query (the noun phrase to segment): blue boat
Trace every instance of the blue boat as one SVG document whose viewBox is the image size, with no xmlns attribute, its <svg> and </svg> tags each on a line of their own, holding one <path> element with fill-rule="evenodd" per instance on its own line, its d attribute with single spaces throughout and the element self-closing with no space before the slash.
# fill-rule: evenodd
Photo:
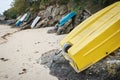
<svg viewBox="0 0 120 80">
<path fill-rule="evenodd" d="M 21 23 L 22 25 L 22 21 L 18 20 L 16 23 L 17 28 L 19 26 L 20 26 Z"/>
<path fill-rule="evenodd" d="M 24 21 L 27 15 L 27 13 L 26 13 L 16 22 L 16 26 L 19 27 Z"/>
<path fill-rule="evenodd" d="M 76 12 L 73 11 L 71 12 L 61 19 L 59 23 L 58 22 L 58 27 L 61 27 L 62 26 L 73 17 L 76 15 Z"/>
</svg>

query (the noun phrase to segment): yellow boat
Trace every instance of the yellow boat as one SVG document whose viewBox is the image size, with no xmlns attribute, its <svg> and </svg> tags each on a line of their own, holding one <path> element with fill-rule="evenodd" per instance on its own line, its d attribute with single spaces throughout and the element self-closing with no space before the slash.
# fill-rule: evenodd
<svg viewBox="0 0 120 80">
<path fill-rule="evenodd" d="M 84 70 L 94 64 L 108 55 L 115 50 L 120 47 L 120 1 L 109 6 L 94 14 L 90 17 L 84 21 L 80 24 L 65 37 L 60 43 L 60 44 L 63 49 L 64 53 L 64 57 L 68 60 L 71 65 L 75 70 L 76 72 L 80 72 Z"/>
</svg>

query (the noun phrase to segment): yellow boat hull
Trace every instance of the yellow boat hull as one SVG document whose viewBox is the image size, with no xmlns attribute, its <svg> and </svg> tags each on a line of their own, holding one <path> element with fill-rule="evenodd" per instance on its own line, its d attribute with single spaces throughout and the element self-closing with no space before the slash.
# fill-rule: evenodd
<svg viewBox="0 0 120 80">
<path fill-rule="evenodd" d="M 65 58 L 70 61 L 70 63 L 72 66 L 76 71 L 77 72 L 83 71 L 85 69 L 89 67 L 97 62 L 108 55 L 115 50 L 120 47 L 120 2 L 117 2 L 107 7 L 96 13 L 90 17 L 80 24 L 72 31 L 60 42 L 62 48 L 63 47 L 64 47 L 66 43 L 71 45 L 70 46 L 68 50 L 67 48 L 67 53 L 64 54 Z"/>
</svg>

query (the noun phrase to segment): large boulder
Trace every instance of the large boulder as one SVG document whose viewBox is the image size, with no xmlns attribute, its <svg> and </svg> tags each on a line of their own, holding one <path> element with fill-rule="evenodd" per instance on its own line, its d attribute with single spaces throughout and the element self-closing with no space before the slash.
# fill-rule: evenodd
<svg viewBox="0 0 120 80">
<path fill-rule="evenodd" d="M 70 20 L 63 25 L 64 26 L 59 27 L 56 33 L 58 34 L 56 35 L 65 34 L 71 31 L 70 29 L 74 29 L 72 27 L 74 26 L 70 26 L 72 22 L 72 19 L 70 19 Z"/>
<path fill-rule="evenodd" d="M 61 10 L 57 7 L 56 6 L 53 10 L 52 15 L 54 17 L 59 15 L 60 11 Z"/>
<path fill-rule="evenodd" d="M 87 69 L 79 73 L 76 73 L 73 69 L 69 64 L 69 62 L 65 60 L 61 53 L 62 52 L 58 50 L 60 49 L 53 49 L 55 50 L 51 50 L 41 55 L 43 56 L 39 57 L 41 58 L 37 60 L 37 63 L 43 64 L 44 65 L 50 69 L 50 74 L 55 76 L 59 79 L 57 80 L 120 80 L 120 51 L 112 54 L 108 56 L 100 61 L 91 66 Z"/>
<path fill-rule="evenodd" d="M 47 10 L 41 10 L 42 11 L 39 11 L 38 15 L 42 18 L 40 19 L 44 19 L 47 14 L 44 12 Z"/>
<path fill-rule="evenodd" d="M 6 24 L 10 25 L 15 24 L 16 20 L 12 19 L 10 20 L 6 20 Z"/>
<path fill-rule="evenodd" d="M 55 6 L 51 6 L 47 7 L 47 8 L 44 12 L 44 17 L 48 18 L 48 17 L 52 15 L 52 12 Z"/>
<path fill-rule="evenodd" d="M 48 26 L 48 19 L 46 18 L 44 19 L 39 22 L 38 23 L 35 27 L 36 28 L 44 27 Z"/>
<path fill-rule="evenodd" d="M 60 8 L 60 15 L 61 15 L 65 14 L 68 10 L 67 6 L 65 5 L 61 5 Z"/>
<path fill-rule="evenodd" d="M 51 14 L 54 7 L 55 6 L 49 6 L 49 8 L 48 6 L 46 10 Z"/>
<path fill-rule="evenodd" d="M 57 24 L 61 18 L 61 16 L 59 15 L 53 18 L 51 19 L 53 20 L 49 20 L 48 25 L 51 26 L 55 26 L 55 24 Z"/>
</svg>

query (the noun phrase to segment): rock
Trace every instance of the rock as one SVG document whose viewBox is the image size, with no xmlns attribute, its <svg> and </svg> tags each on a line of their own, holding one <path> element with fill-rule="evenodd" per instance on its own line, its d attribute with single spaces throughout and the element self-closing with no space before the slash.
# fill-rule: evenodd
<svg viewBox="0 0 120 80">
<path fill-rule="evenodd" d="M 30 29 L 31 24 L 27 24 L 23 26 L 19 29 L 21 30 Z"/>
<path fill-rule="evenodd" d="M 48 51 L 50 54 L 46 53 L 41 55 L 43 56 L 36 61 L 41 64 L 45 64 L 45 66 L 50 67 L 51 67 L 53 60 L 53 56 L 54 58 L 55 53 L 53 55 L 53 51 L 54 52 L 58 51 L 58 49 L 55 49 Z"/>
<path fill-rule="evenodd" d="M 42 19 L 46 17 L 45 16 L 48 14 L 45 14 L 45 10 L 43 10 L 38 13 L 38 14 Z"/>
<path fill-rule="evenodd" d="M 27 25 L 27 22 L 24 22 L 19 26 L 22 27 L 24 26 Z"/>
<path fill-rule="evenodd" d="M 12 19 L 13 20 L 6 20 L 6 24 L 10 25 L 15 24 L 16 20 Z"/>
<path fill-rule="evenodd" d="M 54 6 L 51 6 L 47 7 L 47 8 L 44 12 L 44 17 L 47 18 L 52 15 L 52 13 Z"/>
<path fill-rule="evenodd" d="M 63 16 L 59 15 L 55 17 L 55 21 L 59 21 L 62 17 Z"/>
<path fill-rule="evenodd" d="M 61 5 L 60 10 L 60 15 L 61 15 L 65 14 L 68 10 L 67 6 L 65 5 Z"/>
<path fill-rule="evenodd" d="M 56 25 L 61 18 L 61 16 L 59 15 L 55 17 L 51 20 L 50 19 L 48 23 L 49 25 L 50 26 L 55 26 L 55 23 Z"/>
<path fill-rule="evenodd" d="M 75 23 L 75 26 L 79 25 L 81 23 L 80 19 L 80 15 L 78 14 L 75 18 L 74 25 Z"/>
<path fill-rule="evenodd" d="M 64 26 L 59 27 L 56 33 L 58 34 L 56 35 L 64 34 L 69 32 L 71 31 L 66 30 L 72 26 L 68 26 L 71 24 L 72 20 L 71 18 L 70 20 L 63 25 Z"/>
<path fill-rule="evenodd" d="M 48 24 L 48 19 L 46 18 L 44 19 L 38 23 L 35 27 L 35 28 L 46 27 Z"/>
<path fill-rule="evenodd" d="M 52 15 L 54 19 L 55 16 L 58 16 L 60 12 L 60 9 L 56 7 L 53 9 Z"/>
<path fill-rule="evenodd" d="M 0 58 L 0 60 L 5 62 L 9 60 L 9 59 L 4 58 Z"/>
<path fill-rule="evenodd" d="M 21 70 L 23 71 L 18 74 L 21 75 L 27 73 L 27 68 L 26 70 L 25 68 Z"/>
<path fill-rule="evenodd" d="M 44 5 L 40 5 L 39 9 L 42 10 L 43 10 L 47 7 Z"/>
<path fill-rule="evenodd" d="M 0 21 L 4 21 L 6 17 L 4 16 L 0 16 Z"/>
<path fill-rule="evenodd" d="M 49 15 L 50 17 L 51 13 L 50 12 L 46 10 L 44 14 L 44 17 L 47 18 L 48 18 Z"/>
<path fill-rule="evenodd" d="M 75 6 L 75 2 L 74 4 L 71 0 L 67 5 L 68 10 L 73 10 L 71 9 Z"/>
<path fill-rule="evenodd" d="M 55 26 L 54 28 L 48 30 L 47 33 L 56 33 L 58 29 L 59 28 Z"/>
<path fill-rule="evenodd" d="M 70 25 L 66 28 L 65 32 L 62 33 L 66 34 L 70 32 L 74 29 L 75 26 L 72 24 L 68 24 Z"/>
<path fill-rule="evenodd" d="M 41 58 L 38 59 L 38 62 L 43 65 L 49 68 L 50 70 L 50 74 L 57 77 L 58 79 L 59 80 L 120 80 L 120 65 L 119 67 L 120 63 L 120 56 L 118 56 L 118 53 L 113 54 L 115 55 L 112 54 L 98 62 L 91 66 L 87 69 L 79 73 L 76 73 L 73 69 L 69 64 L 68 61 L 66 61 L 62 55 L 62 52 L 59 51 L 59 49 L 53 49 L 55 50 L 51 50 L 43 54 L 42 54 Z M 111 66 L 111 69 L 115 69 L 115 73 L 114 74 L 110 74 L 108 70 L 108 67 L 106 66 Z M 116 69 L 113 67 L 110 65 L 116 65 Z"/>
<path fill-rule="evenodd" d="M 120 71 L 120 60 L 110 60 L 108 61 L 107 62 L 107 68 L 109 73 L 112 74 L 116 74 L 116 70 L 118 70 L 119 69 Z"/>
<path fill-rule="evenodd" d="M 55 6 L 49 6 L 49 8 L 48 6 L 46 10 L 51 14 L 54 7 Z"/>
<path fill-rule="evenodd" d="M 83 9 L 82 12 L 81 11 L 79 18 L 80 16 L 80 23 L 84 21 L 86 19 L 91 16 L 91 14 L 87 9 Z"/>
</svg>

